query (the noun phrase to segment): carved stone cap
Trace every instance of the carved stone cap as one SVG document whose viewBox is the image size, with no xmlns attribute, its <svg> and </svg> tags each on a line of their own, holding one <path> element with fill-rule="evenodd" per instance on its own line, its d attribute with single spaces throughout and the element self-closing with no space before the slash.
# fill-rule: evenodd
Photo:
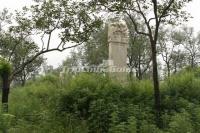
<svg viewBox="0 0 200 133">
<path fill-rule="evenodd" d="M 113 22 L 115 23 L 110 23 L 108 27 L 108 42 L 110 43 L 114 42 L 115 43 L 127 44 L 129 40 L 129 34 L 127 26 L 125 22 Z"/>
</svg>

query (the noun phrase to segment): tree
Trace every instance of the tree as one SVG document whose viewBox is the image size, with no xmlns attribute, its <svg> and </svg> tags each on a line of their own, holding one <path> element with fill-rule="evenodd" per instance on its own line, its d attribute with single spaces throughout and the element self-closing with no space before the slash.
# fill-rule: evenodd
<svg viewBox="0 0 200 133">
<path fill-rule="evenodd" d="M 73 69 L 73 67 L 77 67 L 82 66 L 85 62 L 84 55 L 82 54 L 83 50 L 82 50 L 84 46 L 80 47 L 79 46 L 76 50 L 74 49 L 71 51 L 69 56 L 63 61 L 61 66 L 59 66 L 58 71 L 60 71 L 60 75 L 61 74 L 67 71 L 68 70 Z"/>
<path fill-rule="evenodd" d="M 158 42 L 159 45 L 158 50 L 166 66 L 167 72 L 167 77 L 170 77 L 172 68 L 172 61 L 177 61 L 172 59 L 175 59 L 175 54 L 174 52 L 181 49 L 179 49 L 180 44 L 176 42 L 178 41 L 176 40 L 177 34 L 178 33 L 174 30 L 167 28 L 169 29 L 162 29 L 160 32 Z"/>
<path fill-rule="evenodd" d="M 131 24 L 130 19 L 126 20 L 127 25 L 129 29 L 129 38 L 130 38 L 128 50 L 128 57 L 129 61 L 128 65 L 130 69 L 130 75 L 132 78 L 133 70 L 134 69 L 136 73 L 136 78 L 140 80 L 142 80 L 143 79 L 145 74 L 150 67 L 151 63 L 151 53 L 147 37 L 143 35 L 137 34 L 137 32 L 135 32 L 134 28 Z"/>
<path fill-rule="evenodd" d="M 8 103 L 7 105 L 8 99 L 8 95 L 10 88 L 10 84 L 9 86 L 10 82 L 9 79 L 12 69 L 12 68 L 11 64 L 2 58 L 0 58 L 0 75 L 2 79 L 2 85 L 3 83 L 2 88 L 2 106 L 3 104 L 2 108 L 3 112 L 8 112 Z"/>
<path fill-rule="evenodd" d="M 84 52 L 83 54 L 86 61 L 86 64 L 91 65 L 97 65 L 101 64 L 103 60 L 107 60 L 108 58 L 108 34 L 107 36 L 108 30 L 108 26 L 106 23 L 106 25 L 98 30 L 98 32 L 92 34 L 91 39 L 83 46 L 84 48 Z"/>
<path fill-rule="evenodd" d="M 161 107 L 159 83 L 158 75 L 157 62 L 157 44 L 159 32 L 159 29 L 162 24 L 164 25 L 169 24 L 173 24 L 181 22 L 182 21 L 177 21 L 180 20 L 187 21 L 187 16 L 186 12 L 182 10 L 186 3 L 187 3 L 192 0 L 171 0 L 167 1 L 163 0 L 158 1 L 156 0 L 133 0 L 135 1 L 129 0 L 128 1 L 122 0 L 111 0 L 107 1 L 103 0 L 92 0 L 91 4 L 99 9 L 104 9 L 102 10 L 108 9 L 109 12 L 113 12 L 120 13 L 129 17 L 137 33 L 140 34 L 147 36 L 149 40 L 151 47 L 152 60 L 153 68 L 153 79 L 154 89 L 155 105 L 156 113 L 157 125 L 161 127 L 161 121 L 160 117 L 161 113 Z M 138 16 L 143 19 L 142 20 L 146 27 L 146 30 L 141 30 L 138 26 Z"/>
<path fill-rule="evenodd" d="M 13 73 L 13 76 L 23 69 L 30 62 L 31 62 L 40 55 L 49 52 L 54 51 L 58 51 L 62 52 L 64 50 L 75 47 L 81 44 L 87 40 L 91 33 L 97 27 L 101 24 L 100 20 L 94 17 L 94 16 L 89 9 L 84 3 L 73 1 L 67 1 L 63 0 L 59 1 L 53 0 L 47 1 L 39 1 L 34 5 L 30 9 L 25 7 L 23 8 L 23 12 L 18 12 L 17 14 L 16 21 L 18 22 L 18 26 L 11 27 L 10 30 L 15 33 L 19 33 L 25 37 L 33 35 L 41 37 L 42 48 L 32 59 L 28 60 Z M 51 41 L 53 35 L 59 35 L 60 42 L 52 47 Z M 67 45 L 68 42 L 77 43 L 74 45 Z M 45 36 L 47 39 L 46 43 L 44 40 Z M 27 14 L 31 11 L 31 16 Z M 24 33 L 20 33 L 21 30 Z M 58 34 L 55 33 L 59 31 Z"/>
<path fill-rule="evenodd" d="M 24 86 L 27 80 L 34 79 L 38 74 L 39 76 L 39 73 L 41 69 L 41 67 L 44 61 L 44 59 L 41 55 L 41 57 L 39 57 L 33 61 L 33 62 L 27 65 L 21 73 L 15 77 L 14 81 L 16 84 L 20 84 L 20 85 Z M 23 61 L 22 63 L 24 63 Z"/>
<path fill-rule="evenodd" d="M 186 55 L 188 55 L 188 58 L 189 62 L 188 63 L 191 67 L 192 68 L 196 67 L 199 60 L 200 54 L 199 55 L 200 45 L 198 35 L 196 38 L 194 35 L 194 29 L 191 27 L 183 27 L 181 32 L 179 32 L 180 36 L 179 41 L 184 47 L 186 52 Z"/>
<path fill-rule="evenodd" d="M 24 63 L 24 61 L 30 59 L 39 49 L 39 48 L 33 41 L 29 40 L 22 40 L 19 38 L 14 38 L 9 34 L 3 34 L 3 33 L 1 34 L 0 43 L 1 43 L 0 48 L 0 54 L 1 56 L 12 64 L 13 64 L 13 69 L 15 70 L 16 68 Z M 42 64 L 44 60 L 45 59 L 41 56 L 38 57 L 38 58 L 29 64 L 19 73 L 12 79 L 18 84 L 25 85 L 26 80 L 30 78 L 31 78 L 31 74 L 33 76 L 34 73 L 37 73 Z"/>
<path fill-rule="evenodd" d="M 186 53 L 184 51 L 180 50 L 176 51 L 175 50 L 172 54 L 171 67 L 171 72 L 172 70 L 174 74 L 175 73 L 184 68 L 187 64 Z"/>
<path fill-rule="evenodd" d="M 16 38 L 21 38 L 21 40 L 25 40 L 30 37 L 35 36 L 41 39 L 41 44 L 39 44 L 41 47 L 31 58 L 25 59 L 23 63 L 19 66 L 14 69 L 10 77 L 10 82 L 16 76 L 24 70 L 24 68 L 36 59 L 41 55 L 53 51 L 58 51 L 62 52 L 64 50 L 75 47 L 82 44 L 83 42 L 87 41 L 92 32 L 101 25 L 101 21 L 94 16 L 93 13 L 85 3 L 86 2 L 79 2 L 74 0 L 70 1 L 62 0 L 58 1 L 56 0 L 42 1 L 38 0 L 30 7 L 24 7 L 22 11 L 16 13 L 15 21 L 15 25 L 10 27 L 9 30 L 12 36 Z M 52 43 L 52 38 L 58 36 L 59 43 Z M 19 43 L 15 44 L 16 48 Z M 48 39 L 46 42 L 44 38 Z M 7 97 L 8 99 L 8 92 Z"/>
<path fill-rule="evenodd" d="M 6 25 L 11 23 L 11 20 L 12 14 L 8 12 L 8 9 L 4 8 L 3 11 L 0 12 L 0 32 L 2 32 L 2 29 L 5 27 L 3 26 L 7 26 Z"/>
</svg>

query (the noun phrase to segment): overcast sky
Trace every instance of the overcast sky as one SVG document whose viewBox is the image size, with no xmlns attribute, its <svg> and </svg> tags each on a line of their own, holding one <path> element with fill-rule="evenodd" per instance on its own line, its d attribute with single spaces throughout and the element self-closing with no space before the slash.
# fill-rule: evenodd
<svg viewBox="0 0 200 133">
<path fill-rule="evenodd" d="M 188 24 L 189 26 L 194 27 L 196 33 L 200 31 L 200 0 L 194 0 L 187 6 L 187 10 L 193 17 L 193 19 L 190 19 L 189 23 Z M 33 0 L 0 0 L 0 10 L 4 9 L 2 8 L 7 8 L 13 11 L 16 9 L 20 9 L 24 6 L 26 5 L 30 5 L 32 1 Z M 67 56 L 69 52 L 69 50 L 61 53 L 59 52 L 53 52 L 45 54 L 45 56 L 47 59 L 48 64 L 53 65 L 55 67 L 57 67 L 60 63 L 61 65 L 62 60 L 64 60 Z"/>
</svg>

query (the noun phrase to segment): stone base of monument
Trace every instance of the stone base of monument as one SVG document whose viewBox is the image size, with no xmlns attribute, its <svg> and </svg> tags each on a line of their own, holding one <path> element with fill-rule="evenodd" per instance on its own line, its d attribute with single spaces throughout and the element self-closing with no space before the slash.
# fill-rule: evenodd
<svg viewBox="0 0 200 133">
<path fill-rule="evenodd" d="M 117 82 L 124 83 L 128 81 L 129 69 L 128 68 L 123 66 L 124 67 L 120 66 L 122 67 L 116 66 L 109 64 L 108 67 L 108 73 L 109 77 Z"/>
<path fill-rule="evenodd" d="M 109 77 L 113 80 L 121 84 L 127 83 L 128 81 L 128 74 L 126 73 L 120 73 L 114 72 L 116 73 L 109 73 Z"/>
</svg>

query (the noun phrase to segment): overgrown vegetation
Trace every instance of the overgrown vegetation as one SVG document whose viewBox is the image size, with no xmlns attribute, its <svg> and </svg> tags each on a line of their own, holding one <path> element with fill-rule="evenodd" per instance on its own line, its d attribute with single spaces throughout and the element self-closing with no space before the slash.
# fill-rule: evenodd
<svg viewBox="0 0 200 133">
<path fill-rule="evenodd" d="M 69 1 L 63 0 L 51 0 L 47 1 L 33 0 L 34 1 L 30 6 L 24 7 L 20 10 L 16 10 L 14 14 L 5 9 L 0 14 L 0 59 L 0 73 L 2 85 L 2 111 L 0 114 L 0 129 L 3 133 L 12 132 L 43 132 L 98 133 L 161 133 L 189 133 L 198 132 L 200 124 L 199 89 L 199 70 L 200 34 L 195 35 L 194 29 L 190 27 L 176 28 L 189 20 L 190 16 L 185 9 L 186 5 L 192 0 L 151 0 L 119 1 L 91 0 L 81 1 L 73 0 Z M 65 67 L 81 66 L 106 65 L 104 59 L 108 59 L 108 44 L 109 40 L 107 22 L 121 22 L 123 19 L 129 28 L 128 67 L 131 69 L 130 76 L 131 81 L 121 84 L 108 78 L 107 76 L 99 74 L 81 74 L 65 75 L 60 69 L 65 69 Z M 70 48 L 75 48 L 61 66 L 55 70 L 52 67 L 44 66 L 44 75 L 48 73 L 51 75 L 36 78 L 39 74 L 41 65 L 44 64 L 43 54 L 55 51 L 61 52 Z M 9 96 L 10 85 L 12 88 L 11 98 L 7 97 Z M 157 60 L 158 56 L 162 56 L 162 61 Z M 16 87 L 20 84 L 25 87 Z M 36 42 L 35 37 L 40 40 Z M 49 69 L 54 72 L 50 74 Z M 161 78 L 166 80 L 161 82 Z M 57 73 L 60 73 L 60 79 Z M 82 47 L 77 47 L 82 44 Z"/>
<path fill-rule="evenodd" d="M 23 87 L 11 89 L 9 114 L 0 113 L 0 129 L 2 132 L 17 133 L 37 132 L 38 133 L 52 133 L 54 132 L 65 133 L 134 133 L 198 133 L 200 126 L 200 95 L 199 97 L 200 89 L 200 69 L 192 70 L 188 69 L 177 74 L 168 79 L 161 84 L 162 112 L 162 128 L 156 127 L 155 114 L 153 107 L 153 86 L 151 81 L 145 80 L 140 81 L 136 80 L 125 84 L 119 84 L 103 75 L 98 74 L 80 74 L 70 78 L 65 78 L 66 82 L 61 82 L 57 76 L 53 75 L 44 76 L 39 78 L 34 81 L 30 81 Z"/>
</svg>

